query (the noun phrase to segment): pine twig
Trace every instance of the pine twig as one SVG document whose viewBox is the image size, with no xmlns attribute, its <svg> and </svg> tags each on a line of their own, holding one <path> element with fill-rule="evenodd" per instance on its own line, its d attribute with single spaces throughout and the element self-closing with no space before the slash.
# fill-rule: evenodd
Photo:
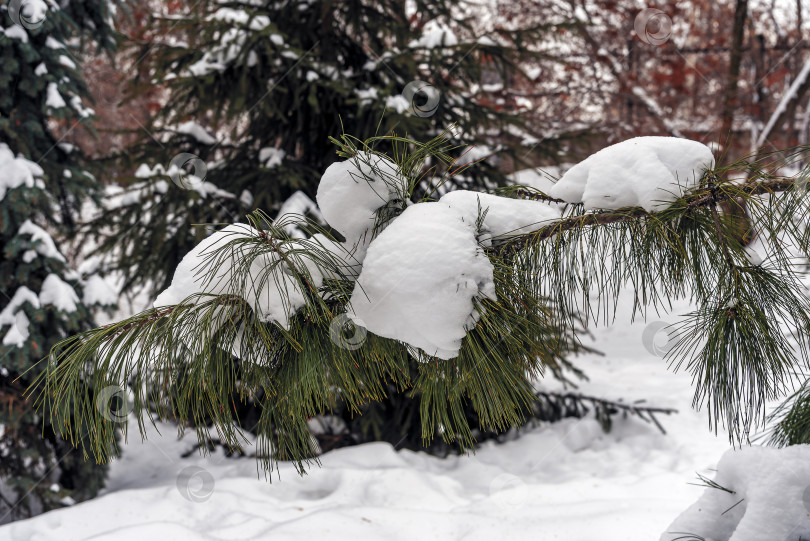
<svg viewBox="0 0 810 541">
<path fill-rule="evenodd" d="M 639 207 L 629 207 L 614 211 L 596 212 L 565 218 L 540 228 L 534 232 L 524 235 L 512 237 L 501 245 L 500 249 L 501 255 L 510 255 L 519 251 L 531 243 L 535 243 L 549 238 L 557 234 L 574 229 L 579 229 L 591 226 L 634 221 L 642 218 L 655 216 L 659 213 L 650 213 Z M 775 178 L 741 186 L 735 194 L 724 192 L 713 194 L 707 188 L 685 196 L 687 209 L 708 207 L 732 198 L 743 196 L 752 196 L 777 193 L 789 190 L 795 185 L 796 180 L 789 178 Z"/>
</svg>

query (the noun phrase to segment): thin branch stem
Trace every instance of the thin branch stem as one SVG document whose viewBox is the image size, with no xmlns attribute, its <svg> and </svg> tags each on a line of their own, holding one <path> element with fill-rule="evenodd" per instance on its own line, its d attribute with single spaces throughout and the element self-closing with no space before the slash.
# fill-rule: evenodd
<svg viewBox="0 0 810 541">
<path fill-rule="evenodd" d="M 632 221 L 646 217 L 653 217 L 657 213 L 650 213 L 639 207 L 629 207 L 621 210 L 602 212 L 597 212 L 566 218 L 542 227 L 534 232 L 524 235 L 512 237 L 504 242 L 500 248 L 501 255 L 508 255 L 518 252 L 530 243 L 541 241 L 560 233 L 574 229 L 579 229 L 590 226 Z M 776 193 L 786 191 L 795 185 L 795 179 L 789 178 L 776 178 L 736 187 L 735 193 L 722 192 L 714 194 L 707 190 L 695 193 L 686 197 L 687 201 L 686 207 L 692 209 L 713 206 L 723 201 L 741 196 L 752 196 Z"/>
</svg>

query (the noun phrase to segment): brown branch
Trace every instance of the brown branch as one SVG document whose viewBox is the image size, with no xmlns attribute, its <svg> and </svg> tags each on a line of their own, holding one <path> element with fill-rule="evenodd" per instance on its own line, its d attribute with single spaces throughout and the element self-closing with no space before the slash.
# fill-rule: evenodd
<svg viewBox="0 0 810 541">
<path fill-rule="evenodd" d="M 514 193 L 522 198 L 527 199 L 539 201 L 544 201 L 558 203 L 566 203 L 566 201 L 546 195 L 547 194 L 536 192 L 532 192 L 522 189 L 517 189 Z"/>
<path fill-rule="evenodd" d="M 542 227 L 531 233 L 512 237 L 504 241 L 498 248 L 502 256 L 516 253 L 530 243 L 542 241 L 560 233 L 575 229 L 580 229 L 591 226 L 627 222 L 644 218 L 654 217 L 658 213 L 650 213 L 639 207 L 629 207 L 613 211 L 595 212 L 562 219 L 554 223 Z M 686 209 L 691 209 L 707 207 L 735 198 L 778 193 L 789 189 L 797 182 L 791 178 L 776 178 L 739 186 L 727 184 L 724 186 L 738 188 L 732 191 L 724 191 L 714 194 L 707 188 L 686 196 Z"/>
<path fill-rule="evenodd" d="M 724 91 L 721 118 L 722 124 L 720 132 L 723 137 L 728 137 L 733 125 L 734 112 L 737 107 L 738 95 L 738 87 L 743 45 L 745 32 L 745 24 L 748 14 L 748 0 L 736 0 L 732 30 L 728 77 Z"/>
<path fill-rule="evenodd" d="M 115 332 L 103 340 L 106 342 L 128 331 L 134 327 L 141 327 L 155 321 L 163 318 L 171 314 L 176 310 L 180 308 L 186 308 L 194 305 L 188 304 L 178 304 L 162 309 L 156 309 L 150 314 L 142 319 L 130 322 L 119 328 L 114 327 L 119 323 L 115 323 L 99 327 L 99 329 L 111 329 Z M 239 297 L 234 295 L 224 295 L 219 300 L 219 305 L 222 305 L 233 302 L 239 303 L 244 301 Z"/>
<path fill-rule="evenodd" d="M 138 326 L 142 326 L 162 318 L 172 313 L 178 306 L 173 306 L 162 310 L 157 310 L 142 320 L 133 321 L 116 330 L 116 333 L 110 338 L 126 332 L 133 327 Z M 101 328 L 105 329 L 115 327 L 116 323 L 103 326 Z"/>
</svg>

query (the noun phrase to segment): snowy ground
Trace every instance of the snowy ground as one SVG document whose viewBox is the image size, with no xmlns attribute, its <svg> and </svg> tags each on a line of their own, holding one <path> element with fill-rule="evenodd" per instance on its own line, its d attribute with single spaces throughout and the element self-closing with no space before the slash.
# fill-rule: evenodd
<svg viewBox="0 0 810 541">
<path fill-rule="evenodd" d="M 147 443 L 131 437 L 121 459 L 113 463 L 107 489 L 98 499 L 0 528 L 0 539 L 18 541 L 113 539 L 117 541 L 167 540 L 327 539 L 334 540 L 485 540 L 646 541 L 658 539 L 675 517 L 701 496 L 703 488 L 688 484 L 696 481 L 696 472 L 713 477 L 712 469 L 729 445 L 725 436 L 709 433 L 705 414 L 689 410 L 692 396 L 689 375 L 668 372 L 664 361 L 648 352 L 642 343 L 643 321 L 629 326 L 627 316 L 621 314 L 614 326 L 595 330 L 595 345 L 606 354 L 579 357 L 578 363 L 592 378 L 580 389 L 587 394 L 629 400 L 647 398 L 650 405 L 679 408 L 679 415 L 659 418 L 669 433 L 663 436 L 652 426 L 634 419 L 617 421 L 611 434 L 604 435 L 593 419 L 572 420 L 534 429 L 506 445 L 484 444 L 475 455 L 442 459 L 407 451 L 396 452 L 389 444 L 371 444 L 337 450 L 322 456 L 322 465 L 300 479 L 289 465 L 282 465 L 280 481 L 259 479 L 253 458 L 226 458 L 221 454 L 183 459 L 179 456 L 191 447 L 193 435 L 177 442 L 171 426 L 161 426 L 162 437 L 151 431 Z"/>
</svg>

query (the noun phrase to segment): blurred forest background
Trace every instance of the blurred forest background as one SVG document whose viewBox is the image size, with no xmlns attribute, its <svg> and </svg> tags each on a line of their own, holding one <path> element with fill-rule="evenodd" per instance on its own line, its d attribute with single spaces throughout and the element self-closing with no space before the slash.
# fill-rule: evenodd
<svg viewBox="0 0 810 541">
<path fill-rule="evenodd" d="M 274 213 L 298 189 L 312 200 L 321 171 L 337 158 L 326 139 L 344 132 L 359 138 L 391 133 L 425 139 L 456 123 L 457 143 L 471 145 L 460 164 L 481 160 L 469 175 L 504 184 L 509 173 L 539 167 L 550 180 L 597 149 L 637 135 L 671 135 L 713 144 L 728 160 L 806 143 L 810 124 L 806 4 L 800 0 L 647 3 L 630 1 L 517 1 L 511 2 L 290 2 L 269 10 L 267 23 L 261 3 L 245 11 L 222 2 L 131 3 L 115 16 L 122 43 L 116 52 L 84 56 L 82 67 L 98 118 L 91 126 L 64 124 L 61 137 L 82 149 L 102 183 L 130 186 L 163 177 L 177 153 L 189 153 L 205 162 L 208 187 L 181 196 L 176 189 L 148 206 L 146 193 L 139 194 L 137 206 L 114 204 L 105 218 L 130 235 L 108 234 L 100 243 L 102 251 L 117 253 L 136 240 L 130 256 L 109 263 L 125 276 L 124 293 L 149 285 L 161 290 L 179 260 L 203 234 L 192 224 L 233 221 L 255 207 Z M 437 102 L 434 109 L 416 115 L 405 98 Z M 435 95 L 403 93 L 411 80 L 427 84 Z M 197 197 L 208 199 L 203 210 L 189 200 Z M 184 227 L 190 235 L 164 235 Z"/>
</svg>

